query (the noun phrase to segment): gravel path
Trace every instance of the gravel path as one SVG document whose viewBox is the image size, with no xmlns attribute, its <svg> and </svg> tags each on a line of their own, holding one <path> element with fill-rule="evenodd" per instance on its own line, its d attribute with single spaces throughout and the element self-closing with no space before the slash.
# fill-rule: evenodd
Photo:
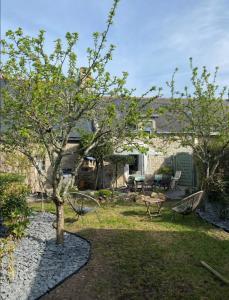
<svg viewBox="0 0 229 300">
<path fill-rule="evenodd" d="M 14 255 L 15 257 L 15 279 L 11 282 L 7 281 L 6 271 L 4 267 L 6 263 L 7 258 L 3 258 L 3 269 L 0 275 L 0 300 L 30 300 L 38 298 L 61 282 L 66 278 L 78 270 L 88 261 L 90 252 L 90 244 L 85 240 L 73 234 L 65 233 L 65 242 L 64 246 L 60 245 L 56 245 L 55 240 L 56 233 L 52 226 L 52 222 L 55 220 L 55 216 L 49 213 L 35 213 L 31 218 L 31 222 L 27 230 L 27 236 L 21 239 L 17 245 Z"/>
</svg>

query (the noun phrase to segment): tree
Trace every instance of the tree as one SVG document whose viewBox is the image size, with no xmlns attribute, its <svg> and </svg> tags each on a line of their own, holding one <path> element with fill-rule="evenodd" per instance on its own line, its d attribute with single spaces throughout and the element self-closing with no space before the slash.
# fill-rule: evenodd
<svg viewBox="0 0 229 300">
<path fill-rule="evenodd" d="M 197 67 L 193 67 L 192 60 L 190 58 L 190 63 L 192 75 L 191 80 L 191 93 L 186 86 L 183 93 L 175 90 L 175 83 L 174 76 L 177 70 L 176 70 L 170 83 L 167 83 L 171 89 L 171 102 L 168 108 L 170 118 L 170 125 L 174 130 L 175 133 L 178 126 L 181 130 L 177 133 L 175 138 L 179 139 L 184 146 L 188 146 L 192 148 L 195 159 L 199 162 L 199 166 L 203 172 L 201 187 L 206 191 L 208 190 L 208 186 L 214 176 L 215 173 L 220 162 L 226 154 L 229 143 L 229 107 L 228 103 L 225 99 L 228 92 L 228 88 L 224 87 L 220 89 L 216 82 L 218 70 L 216 67 L 213 77 L 207 70 L 205 66 L 200 73 Z"/>
<path fill-rule="evenodd" d="M 102 177 L 101 183 L 101 187 L 104 188 L 104 160 L 106 156 L 111 155 L 114 151 L 114 149 L 112 141 L 108 140 L 101 141 L 101 143 L 94 147 L 90 153 L 91 156 L 95 158 L 96 168 L 96 173 L 95 184 L 94 188 L 97 189 L 100 185 L 99 181 L 98 183 L 99 177 L 99 169 L 101 169 Z"/>
<path fill-rule="evenodd" d="M 36 169 L 41 179 L 42 185 L 49 184 L 52 189 L 52 199 L 56 205 L 57 227 L 57 243 L 63 243 L 64 223 L 64 204 L 66 192 L 69 186 L 63 183 L 62 165 L 63 159 L 68 154 L 65 150 L 71 133 L 78 132 L 84 142 L 78 154 L 74 167 L 74 175 L 76 176 L 85 156 L 96 146 L 104 144 L 104 140 L 109 139 L 114 142 L 121 139 L 127 143 L 137 135 L 144 135 L 142 129 L 135 133 L 130 126 L 142 122 L 151 115 L 151 110 L 147 106 L 156 96 L 143 102 L 132 96 L 132 92 L 125 87 L 127 75 L 124 71 L 122 77 L 113 77 L 106 70 L 107 63 L 112 59 L 113 45 L 106 47 L 106 39 L 116 11 L 119 0 L 115 0 L 109 14 L 105 31 L 101 33 L 95 32 L 93 36 L 93 47 L 87 49 L 88 67 L 80 68 L 77 64 L 77 57 L 75 49 L 78 39 L 78 33 L 66 33 L 65 45 L 59 38 L 55 42 L 54 49 L 51 54 L 45 52 L 45 32 L 41 29 L 37 37 L 31 37 L 24 34 L 21 28 L 14 31 L 10 30 L 6 32 L 6 38 L 1 41 L 3 58 L 1 62 L 1 69 L 6 84 L 1 88 L 2 100 L 1 110 L 2 122 L 1 143 L 4 149 L 17 151 L 25 155 Z M 51 168 L 51 177 L 40 165 L 40 153 L 47 155 Z M 86 121 L 93 125 L 90 131 L 83 129 L 81 124 Z M 149 92 L 154 91 L 156 87 L 152 87 L 145 95 Z"/>
<path fill-rule="evenodd" d="M 126 155 L 114 154 L 107 157 L 110 162 L 115 165 L 115 178 L 111 181 L 114 182 L 115 180 L 115 186 L 117 190 L 118 182 L 118 167 L 120 164 L 123 168 L 125 165 L 125 164 L 129 164 L 133 162 L 133 157 Z"/>
</svg>

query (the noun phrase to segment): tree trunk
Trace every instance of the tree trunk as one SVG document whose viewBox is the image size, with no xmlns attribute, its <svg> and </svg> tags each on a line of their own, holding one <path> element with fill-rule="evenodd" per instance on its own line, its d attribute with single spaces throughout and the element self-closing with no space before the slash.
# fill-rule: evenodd
<svg viewBox="0 0 229 300">
<path fill-rule="evenodd" d="M 209 163 L 205 163 L 204 166 L 204 172 L 205 178 L 202 179 L 201 188 L 201 189 L 205 191 L 206 189 L 207 191 L 208 182 L 210 175 L 210 168 Z"/>
<path fill-rule="evenodd" d="M 101 164 L 101 177 L 102 181 L 101 179 L 102 183 L 101 181 L 102 185 L 102 189 L 104 189 L 104 164 L 102 159 Z"/>
<path fill-rule="evenodd" d="M 63 244 L 64 242 L 64 205 L 63 203 L 60 203 L 56 204 L 56 243 L 59 244 Z"/>
<path fill-rule="evenodd" d="M 75 184 L 76 183 L 79 170 L 82 165 L 84 161 L 84 157 L 82 155 L 77 161 L 75 166 L 74 169 L 73 173 L 72 174 L 72 182 L 71 186 L 72 188 Z"/>
<path fill-rule="evenodd" d="M 99 164 L 97 160 L 96 161 L 96 171 L 95 186 L 94 187 L 96 191 L 98 188 L 98 182 L 99 168 Z"/>
<path fill-rule="evenodd" d="M 217 170 L 217 169 L 219 166 L 220 161 L 218 159 L 213 166 L 211 170 L 211 176 L 213 176 Z"/>
<path fill-rule="evenodd" d="M 116 186 L 116 190 L 117 188 L 118 184 L 117 180 L 118 182 L 118 164 L 116 161 L 115 170 L 115 176 Z"/>
<path fill-rule="evenodd" d="M 205 192 L 204 197 L 202 201 L 202 208 L 205 212 L 206 206 L 206 201 L 208 200 L 208 196 L 210 185 L 210 177 L 211 179 L 214 175 L 219 165 L 219 161 L 216 161 L 212 168 L 210 168 L 210 164 L 209 162 L 206 164 L 205 173 L 206 178 L 203 180 L 202 184 L 201 189 Z"/>
</svg>

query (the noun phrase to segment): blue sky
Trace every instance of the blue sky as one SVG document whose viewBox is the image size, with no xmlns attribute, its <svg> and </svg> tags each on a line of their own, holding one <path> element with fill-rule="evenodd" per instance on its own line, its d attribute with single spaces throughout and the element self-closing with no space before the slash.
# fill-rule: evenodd
<svg viewBox="0 0 229 300">
<path fill-rule="evenodd" d="M 168 95 L 165 82 L 170 79 L 175 68 L 178 66 L 179 70 L 176 81 L 179 90 L 185 85 L 189 85 L 190 72 L 188 58 L 193 56 L 194 64 L 200 67 L 206 65 L 211 72 L 216 65 L 220 67 L 218 81 L 220 85 L 229 85 L 229 0 L 121 0 L 114 23 L 110 32 L 108 41 L 116 45 L 113 61 L 109 64 L 109 71 L 115 75 L 120 75 L 122 70 L 129 72 L 128 87 L 136 88 L 136 94 L 139 95 L 153 85 L 165 87 L 164 95 Z M 75 31 L 80 33 L 80 40 L 77 48 L 80 65 L 86 65 L 86 54 L 85 49 L 92 44 L 91 32 L 102 31 L 105 27 L 106 16 L 113 2 L 109 0 L 2 0 L 1 15 L 1 30 L 3 35 L 6 30 L 22 27 L 27 34 L 35 35 L 40 28 L 47 30 L 48 51 L 56 37 L 63 37 L 67 31 Z"/>
</svg>

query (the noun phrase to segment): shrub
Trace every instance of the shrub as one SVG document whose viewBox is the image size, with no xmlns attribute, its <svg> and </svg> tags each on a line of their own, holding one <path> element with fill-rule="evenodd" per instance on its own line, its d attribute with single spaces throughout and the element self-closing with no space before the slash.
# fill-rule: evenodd
<svg viewBox="0 0 229 300">
<path fill-rule="evenodd" d="M 227 197 L 226 190 L 226 183 L 224 180 L 223 176 L 220 174 L 215 174 L 214 176 L 209 178 L 208 183 L 209 191 L 208 189 L 209 199 L 214 201 L 216 200 L 220 202 L 224 202 L 225 201 Z"/>
<path fill-rule="evenodd" d="M 3 257 L 6 257 L 6 263 L 5 267 L 7 271 L 7 275 L 9 280 L 12 281 L 14 278 L 15 274 L 14 261 L 14 257 L 15 243 L 11 236 L 6 238 L 1 238 L 0 245 L 0 271 L 2 268 L 2 261 Z"/>
<path fill-rule="evenodd" d="M 8 184 L 14 182 L 14 183 L 18 182 L 19 183 L 23 183 L 25 178 L 25 177 L 19 174 L 9 173 L 0 173 L 0 189 L 5 187 Z"/>
<path fill-rule="evenodd" d="M 9 233 L 18 238 L 22 237 L 24 234 L 25 228 L 27 227 L 28 223 L 28 217 L 30 214 L 30 210 L 28 207 L 26 200 L 25 187 L 21 187 L 21 190 L 23 190 L 23 194 L 18 194 L 18 189 L 14 192 L 11 191 L 9 195 L 6 197 L 2 206 L 2 211 L 3 223 L 7 226 Z"/>
<path fill-rule="evenodd" d="M 169 166 L 163 166 L 156 172 L 159 174 L 168 175 L 172 175 L 173 173 L 173 169 Z"/>
<path fill-rule="evenodd" d="M 26 200 L 26 197 L 28 193 L 28 187 L 21 182 L 24 180 L 22 176 L 14 174 L 1 174 L 0 179 L 0 202 L 1 216 L 0 216 L 3 220 L 3 224 L 8 227 L 8 234 L 13 236 L 18 239 L 24 235 L 25 229 L 28 224 L 28 217 L 31 211 L 28 207 Z"/>
<path fill-rule="evenodd" d="M 220 173 L 216 173 L 213 177 L 209 178 L 208 183 L 208 198 L 212 203 L 218 207 L 219 215 L 220 219 L 228 219 L 229 217 L 229 201 L 228 186 L 228 182 L 224 180 L 226 178 Z"/>
<path fill-rule="evenodd" d="M 102 189 L 100 190 L 95 192 L 95 196 L 97 197 L 101 197 L 106 199 L 107 198 L 111 197 L 112 195 L 112 191 L 106 189 Z"/>
</svg>

